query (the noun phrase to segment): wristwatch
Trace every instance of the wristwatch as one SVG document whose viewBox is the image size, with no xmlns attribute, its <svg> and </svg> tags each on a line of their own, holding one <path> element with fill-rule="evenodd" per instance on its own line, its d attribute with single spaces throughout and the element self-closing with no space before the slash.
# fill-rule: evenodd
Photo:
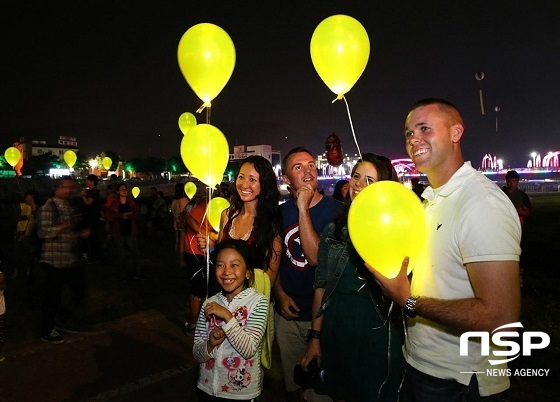
<svg viewBox="0 0 560 402">
<path fill-rule="evenodd" d="M 407 300 L 404 306 L 404 312 L 407 317 L 412 318 L 416 317 L 417 313 L 416 312 L 416 302 L 419 297 L 416 297 L 410 296 Z"/>
<path fill-rule="evenodd" d="M 311 339 L 320 339 L 320 335 L 321 331 L 309 329 L 307 333 L 307 339 L 308 343 Z"/>
</svg>

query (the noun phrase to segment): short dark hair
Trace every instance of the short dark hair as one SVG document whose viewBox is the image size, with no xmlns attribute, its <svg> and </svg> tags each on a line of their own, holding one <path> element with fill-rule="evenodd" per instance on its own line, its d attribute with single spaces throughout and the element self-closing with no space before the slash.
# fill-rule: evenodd
<svg viewBox="0 0 560 402">
<path fill-rule="evenodd" d="M 94 184 L 94 186 L 97 186 L 99 181 L 99 179 L 96 175 L 92 174 L 91 174 L 86 177 L 86 180 L 92 181 Z"/>
<path fill-rule="evenodd" d="M 287 172 L 287 166 L 288 160 L 291 156 L 292 155 L 296 153 L 306 153 L 310 155 L 313 159 L 313 154 L 307 148 L 303 147 L 299 146 L 301 147 L 296 147 L 290 150 L 284 157 L 282 161 L 281 170 L 282 168 L 282 174 L 286 174 Z"/>
<path fill-rule="evenodd" d="M 445 99 L 441 98 L 425 98 L 417 101 L 411 106 L 407 114 L 418 108 L 427 106 L 432 105 L 437 105 L 439 109 L 445 111 L 455 122 L 461 124 L 464 128 L 464 122 L 459 108 L 449 101 Z"/>
<path fill-rule="evenodd" d="M 513 170 L 511 170 L 506 173 L 506 180 L 511 179 L 520 179 L 520 177 L 517 171 Z"/>
</svg>

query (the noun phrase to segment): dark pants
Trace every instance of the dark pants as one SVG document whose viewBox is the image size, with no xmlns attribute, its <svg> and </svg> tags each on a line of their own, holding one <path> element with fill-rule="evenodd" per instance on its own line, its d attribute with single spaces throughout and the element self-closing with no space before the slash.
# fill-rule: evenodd
<svg viewBox="0 0 560 402">
<path fill-rule="evenodd" d="M 416 369 L 405 362 L 405 373 L 402 386 L 399 397 L 399 402 L 431 402 L 435 401 L 440 402 L 498 402 L 502 400 L 499 394 L 483 397 L 479 396 L 477 376 L 472 374 L 471 380 L 468 386 L 461 384 L 454 380 L 447 380 L 434 377 L 424 373 Z"/>
<path fill-rule="evenodd" d="M 45 263 L 41 263 L 41 269 L 43 269 L 45 274 L 45 285 L 43 301 L 41 309 L 40 336 L 47 336 L 56 326 L 57 317 L 60 323 L 64 323 L 74 316 L 78 309 L 82 307 L 85 297 L 85 287 L 83 267 L 79 266 L 71 268 L 57 268 Z M 63 289 L 68 288 L 71 292 L 73 299 L 70 306 L 62 306 Z"/>
<path fill-rule="evenodd" d="M 87 256 L 88 260 L 95 261 L 99 261 L 100 257 L 100 224 L 99 220 L 93 220 L 90 222 L 91 234 L 86 240 L 87 251 Z"/>
<path fill-rule="evenodd" d="M 117 254 L 118 272 L 121 279 L 133 278 L 139 274 L 138 267 L 139 252 L 136 237 L 131 235 L 121 236 L 114 238 Z"/>
</svg>

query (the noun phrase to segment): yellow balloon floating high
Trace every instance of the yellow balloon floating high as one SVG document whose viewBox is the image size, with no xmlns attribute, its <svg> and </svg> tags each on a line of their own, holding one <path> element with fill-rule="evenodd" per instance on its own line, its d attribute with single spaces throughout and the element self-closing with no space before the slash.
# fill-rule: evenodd
<svg viewBox="0 0 560 402">
<path fill-rule="evenodd" d="M 320 77 L 332 92 L 337 95 L 337 99 L 341 99 L 352 88 L 364 71 L 370 55 L 370 43 L 368 35 L 365 29 L 359 21 L 347 15 L 334 15 L 322 21 L 316 28 L 311 38 L 310 51 L 313 64 Z"/>
<path fill-rule="evenodd" d="M 196 194 L 197 190 L 197 189 L 196 185 L 192 182 L 186 182 L 184 188 L 185 193 L 189 199 L 192 199 L 195 194 Z"/>
<path fill-rule="evenodd" d="M 110 169 L 112 165 L 112 162 L 111 158 L 107 157 L 104 157 L 102 160 L 102 164 L 104 168 L 104 169 L 108 170 Z"/>
<path fill-rule="evenodd" d="M 216 197 L 211 199 L 208 205 L 207 210 L 207 219 L 214 229 L 217 231 L 220 225 L 221 215 L 222 211 L 230 206 L 229 201 L 222 197 Z"/>
<path fill-rule="evenodd" d="M 133 187 L 131 191 L 133 196 L 135 197 L 133 198 L 137 198 L 140 193 L 140 188 L 135 186 L 136 187 Z"/>
<path fill-rule="evenodd" d="M 17 164 L 21 157 L 21 154 L 19 150 L 15 147 L 10 147 L 8 148 L 7 148 L 4 154 L 4 156 L 7 162 L 13 167 Z"/>
<path fill-rule="evenodd" d="M 358 254 L 370 265 L 387 278 L 395 278 L 400 271 L 403 260 L 407 255 L 410 259 L 407 272 L 412 270 L 425 240 L 425 220 L 423 206 L 415 193 L 400 183 L 391 181 L 382 181 L 371 184 L 359 192 L 351 204 L 348 216 L 348 229 L 351 240 Z"/>
<path fill-rule="evenodd" d="M 190 172 L 197 178 L 208 186 L 212 187 L 221 182 L 229 159 L 229 147 L 226 139 L 223 133 L 217 128 L 209 124 L 198 124 L 189 130 L 183 137 L 180 147 L 180 151 L 183 162 Z"/>
<path fill-rule="evenodd" d="M 65 161 L 69 167 L 70 168 L 72 168 L 76 162 L 77 161 L 77 157 L 75 152 L 71 150 L 67 150 L 64 154 L 64 156 L 63 156 Z"/>
<path fill-rule="evenodd" d="M 177 56 L 180 69 L 190 87 L 201 100 L 208 106 L 213 99 L 220 93 L 230 79 L 235 65 L 236 55 L 234 44 L 227 32 L 218 26 L 210 23 L 200 23 L 188 29 L 183 35 L 178 45 Z"/>
<path fill-rule="evenodd" d="M 191 128 L 197 124 L 197 122 L 196 118 L 193 114 L 189 112 L 184 112 L 186 113 L 181 114 L 178 120 L 178 124 L 181 131 L 184 135 Z"/>
</svg>

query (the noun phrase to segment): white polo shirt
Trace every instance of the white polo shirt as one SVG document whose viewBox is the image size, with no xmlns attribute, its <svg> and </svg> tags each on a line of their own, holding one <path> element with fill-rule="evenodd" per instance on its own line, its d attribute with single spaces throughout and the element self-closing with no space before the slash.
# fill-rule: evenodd
<svg viewBox="0 0 560 402">
<path fill-rule="evenodd" d="M 496 184 L 471 167 L 470 162 L 465 162 L 446 184 L 436 189 L 427 187 L 421 196 L 425 198 L 426 242 L 414 268 L 410 293 L 414 295 L 443 299 L 454 299 L 473 298 L 474 294 L 465 265 L 469 263 L 491 261 L 519 261 L 521 228 L 517 213 L 510 200 Z M 507 365 L 490 366 L 488 359 L 494 359 L 491 346 L 490 356 L 481 356 L 480 342 L 469 341 L 469 356 L 459 356 L 460 333 L 450 331 L 446 328 L 422 317 L 408 319 L 408 335 L 405 342 L 404 355 L 410 365 L 423 372 L 438 378 L 455 380 L 468 386 L 472 374 L 463 372 L 478 372 L 477 377 L 481 396 L 492 395 L 503 391 L 509 387 L 509 378 L 505 376 L 486 376 L 486 368 L 506 369 Z"/>
</svg>

